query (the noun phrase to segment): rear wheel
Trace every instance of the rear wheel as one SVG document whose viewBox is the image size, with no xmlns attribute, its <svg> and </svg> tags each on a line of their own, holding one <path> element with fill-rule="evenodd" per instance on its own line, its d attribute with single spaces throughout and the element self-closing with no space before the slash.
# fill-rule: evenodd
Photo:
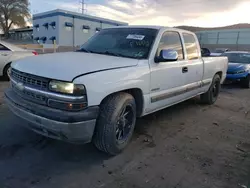
<svg viewBox="0 0 250 188">
<path fill-rule="evenodd" d="M 211 105 L 211 104 L 215 103 L 218 97 L 220 92 L 221 86 L 220 82 L 221 80 L 220 76 L 217 74 L 216 74 L 213 79 L 212 83 L 208 91 L 200 96 L 201 100 L 202 103 Z"/>
<path fill-rule="evenodd" d="M 100 107 L 100 114 L 97 120 L 96 128 L 94 136 L 93 141 L 96 147 L 100 150 L 112 155 L 115 155 L 121 152 L 128 144 L 131 139 L 134 130 L 136 119 L 136 105 L 135 100 L 131 94 L 125 93 L 120 93 L 113 95 L 104 100 Z"/>
<path fill-rule="evenodd" d="M 248 75 L 247 77 L 242 80 L 241 79 L 241 84 L 243 88 L 250 88 L 250 76 Z"/>
<path fill-rule="evenodd" d="M 11 64 L 10 63 L 8 64 L 4 67 L 3 74 L 3 76 L 4 80 L 9 81 L 10 78 L 9 77 L 11 67 L 10 66 Z"/>
</svg>

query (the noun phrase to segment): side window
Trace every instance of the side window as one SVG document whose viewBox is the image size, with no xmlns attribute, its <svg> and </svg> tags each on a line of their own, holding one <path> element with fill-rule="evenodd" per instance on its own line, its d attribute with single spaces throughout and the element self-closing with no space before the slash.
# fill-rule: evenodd
<svg viewBox="0 0 250 188">
<path fill-rule="evenodd" d="M 184 58 L 183 53 L 183 49 L 180 36 L 179 33 L 173 31 L 168 31 L 163 34 L 161 39 L 160 42 L 157 53 L 157 56 L 159 56 L 161 50 L 166 49 L 166 50 L 170 49 L 175 50 L 178 52 L 178 60 L 183 60 Z"/>
<path fill-rule="evenodd" d="M 191 60 L 198 59 L 199 56 L 198 51 L 198 50 L 195 38 L 192 34 L 183 33 L 183 35 L 185 46 L 187 53 L 188 60 Z"/>
<path fill-rule="evenodd" d="M 9 49 L 1 44 L 0 45 L 0 51 L 11 51 Z"/>
</svg>

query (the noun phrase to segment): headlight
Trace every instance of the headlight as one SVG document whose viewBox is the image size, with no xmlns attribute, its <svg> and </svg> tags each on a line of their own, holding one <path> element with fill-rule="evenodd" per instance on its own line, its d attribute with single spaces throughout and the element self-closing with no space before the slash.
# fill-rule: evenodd
<svg viewBox="0 0 250 188">
<path fill-rule="evenodd" d="M 53 99 L 53 98 L 48 100 L 48 106 L 58 109 L 72 111 L 77 111 L 82 110 L 87 107 L 87 98 L 86 93 L 85 86 L 80 84 L 76 84 L 68 82 L 65 82 L 53 80 L 49 82 L 49 90 L 54 92 L 71 95 L 76 96 L 81 96 L 84 98 L 74 101 L 68 101 L 57 99 Z"/>
<path fill-rule="evenodd" d="M 51 82 L 50 80 L 49 86 L 49 90 L 60 93 L 66 94 L 70 94 L 76 96 L 82 96 L 82 95 L 86 94 L 85 88 L 84 85 L 77 84 L 66 82 L 59 81 L 53 80 Z"/>
</svg>

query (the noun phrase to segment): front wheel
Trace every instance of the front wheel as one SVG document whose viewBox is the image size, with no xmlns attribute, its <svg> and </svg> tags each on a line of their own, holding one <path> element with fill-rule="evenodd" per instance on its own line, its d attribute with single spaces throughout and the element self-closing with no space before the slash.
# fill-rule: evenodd
<svg viewBox="0 0 250 188">
<path fill-rule="evenodd" d="M 9 76 L 11 68 L 11 64 L 10 63 L 8 64 L 4 67 L 3 74 L 3 76 L 4 80 L 9 81 L 10 80 Z"/>
<path fill-rule="evenodd" d="M 220 82 L 221 80 L 220 76 L 217 74 L 216 74 L 213 79 L 212 83 L 208 91 L 200 96 L 201 100 L 201 102 L 205 104 L 209 104 L 210 105 L 215 103 L 218 97 L 220 92 L 221 86 Z"/>
<path fill-rule="evenodd" d="M 121 152 L 128 144 L 131 139 L 134 130 L 136 119 L 136 105 L 135 100 L 131 94 L 125 93 L 119 93 L 110 96 L 105 99 L 102 103 L 100 107 L 100 113 L 97 121 L 95 133 L 93 139 L 95 146 L 100 150 L 112 155 L 115 155 Z"/>
</svg>

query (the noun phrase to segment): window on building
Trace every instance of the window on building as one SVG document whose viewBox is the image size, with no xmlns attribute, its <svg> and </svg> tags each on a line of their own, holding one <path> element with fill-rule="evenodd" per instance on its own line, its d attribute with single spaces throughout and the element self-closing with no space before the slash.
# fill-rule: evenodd
<svg viewBox="0 0 250 188">
<path fill-rule="evenodd" d="M 101 28 L 97 27 L 99 28 L 96 28 L 96 32 L 97 34 L 100 30 L 101 32 Z"/>
<path fill-rule="evenodd" d="M 41 37 L 40 40 L 44 43 L 46 43 L 47 39 L 47 37 Z"/>
<path fill-rule="evenodd" d="M 35 41 L 38 43 L 41 42 L 39 40 L 40 38 L 39 37 L 35 37 L 34 40 Z"/>
<path fill-rule="evenodd" d="M 57 37 L 53 36 L 49 39 L 52 40 L 56 40 L 56 38 Z"/>
<path fill-rule="evenodd" d="M 39 40 L 39 37 L 35 37 L 34 40 Z"/>
<path fill-rule="evenodd" d="M 57 37 L 53 36 L 49 39 L 51 40 L 53 44 L 56 42 L 56 38 Z"/>
<path fill-rule="evenodd" d="M 39 31 L 39 24 L 35 24 L 34 27 L 36 31 Z"/>
<path fill-rule="evenodd" d="M 73 25 L 73 24 L 69 22 L 65 22 L 65 29 L 68 31 L 72 31 Z"/>
<path fill-rule="evenodd" d="M 195 38 L 192 34 L 184 33 L 183 35 L 185 46 L 187 53 L 188 60 L 199 59 L 197 58 L 199 57 L 198 50 Z"/>
<path fill-rule="evenodd" d="M 163 34 L 161 39 L 159 45 L 157 52 L 157 56 L 161 55 L 160 54 L 160 51 L 164 49 L 167 50 L 173 50 L 177 51 L 178 55 L 178 60 L 183 60 L 184 58 L 183 51 L 183 47 L 182 45 L 180 36 L 178 32 L 170 31 L 168 31 Z"/>
<path fill-rule="evenodd" d="M 83 25 L 83 29 L 82 27 L 83 31 L 83 33 L 89 33 L 90 27 L 85 25 Z"/>
<path fill-rule="evenodd" d="M 43 26 L 44 26 L 47 31 L 48 29 L 49 24 L 48 23 L 44 23 Z"/>
<path fill-rule="evenodd" d="M 50 23 L 50 25 L 54 30 L 56 27 L 56 21 L 55 23 L 54 21 Z"/>
</svg>

